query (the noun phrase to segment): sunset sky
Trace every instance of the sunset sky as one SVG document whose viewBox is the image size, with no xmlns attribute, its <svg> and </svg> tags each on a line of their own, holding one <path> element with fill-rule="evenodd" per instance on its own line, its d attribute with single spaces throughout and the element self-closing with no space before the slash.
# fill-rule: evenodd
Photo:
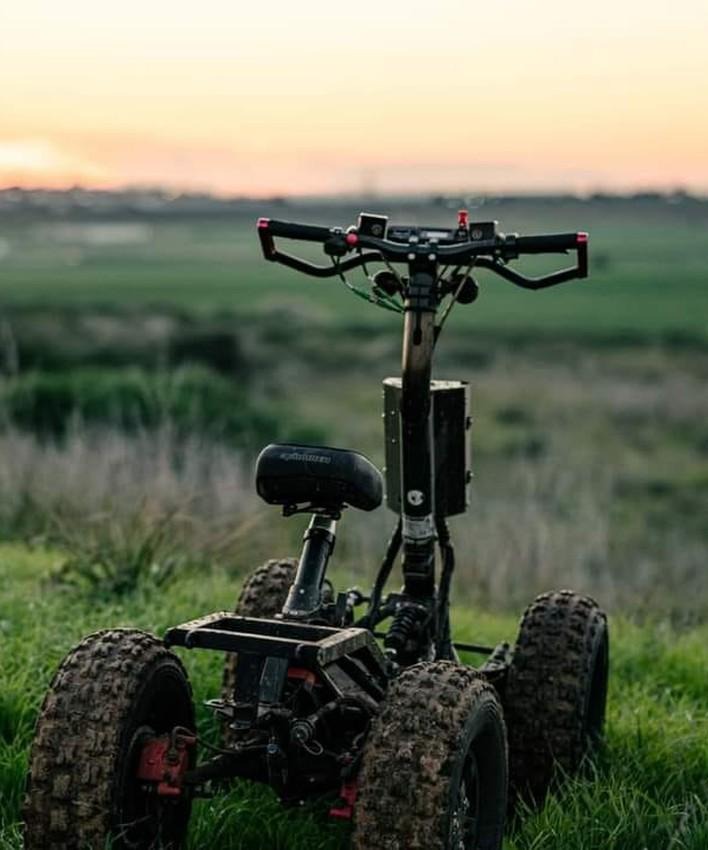
<svg viewBox="0 0 708 850">
<path fill-rule="evenodd" d="M 85 0 L 2 0 L 0 10 L 0 185 L 68 186 L 164 185 L 171 188 L 257 195 L 373 191 L 573 190 L 682 187 L 708 193 L 708 0 L 599 0 L 586 4 L 557 0 L 489 0 L 485 3 L 360 0 L 350 4 L 317 0 L 250 2 L 127 0 L 111 4 Z"/>
</svg>

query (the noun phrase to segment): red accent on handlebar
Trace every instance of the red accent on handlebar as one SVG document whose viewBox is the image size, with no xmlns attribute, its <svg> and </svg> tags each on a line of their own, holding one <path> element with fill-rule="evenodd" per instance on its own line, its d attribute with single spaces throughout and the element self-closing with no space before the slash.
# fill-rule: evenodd
<svg viewBox="0 0 708 850">
<path fill-rule="evenodd" d="M 270 218 L 262 217 L 257 220 L 257 231 L 264 256 L 267 260 L 274 260 L 276 255 L 276 250 L 273 237 L 270 231 Z"/>
<path fill-rule="evenodd" d="M 350 246 L 355 246 L 359 243 L 359 238 L 357 234 L 353 233 L 348 233 L 345 238 L 346 243 Z"/>
<path fill-rule="evenodd" d="M 587 232 L 578 232 L 576 236 L 576 243 L 579 245 L 588 243 L 589 239 L 589 236 Z"/>
<path fill-rule="evenodd" d="M 458 227 L 461 229 L 466 229 L 469 224 L 469 213 L 466 209 L 462 209 L 458 211 Z"/>
</svg>

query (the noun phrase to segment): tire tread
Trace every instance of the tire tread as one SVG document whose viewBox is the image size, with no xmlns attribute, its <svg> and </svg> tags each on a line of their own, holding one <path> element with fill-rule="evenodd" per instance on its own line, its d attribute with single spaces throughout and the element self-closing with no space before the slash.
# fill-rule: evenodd
<svg viewBox="0 0 708 850">
<path fill-rule="evenodd" d="M 165 662 L 174 663 L 186 680 L 186 673 L 179 659 L 157 638 L 145 632 L 131 629 L 113 629 L 96 632 L 83 639 L 66 657 L 54 676 L 39 713 L 30 755 L 27 789 L 23 809 L 25 850 L 85 850 L 104 847 L 110 828 L 111 807 L 116 765 L 124 724 L 129 721 L 133 701 L 150 670 Z"/>
<path fill-rule="evenodd" d="M 358 785 L 360 790 L 355 811 L 355 828 L 351 850 L 445 850 L 452 765 L 458 753 L 460 736 L 471 711 L 487 710 L 496 714 L 503 730 L 503 721 L 495 690 L 478 672 L 451 661 L 420 662 L 403 671 L 390 687 L 381 712 L 366 742 Z M 501 847 L 501 829 L 497 840 Z"/>
<path fill-rule="evenodd" d="M 584 732 L 585 701 L 592 678 L 592 665 L 597 641 L 607 627 L 606 616 L 593 599 L 567 590 L 540 594 L 523 615 L 506 686 L 505 711 L 508 726 L 510 757 L 510 780 L 512 793 L 541 802 L 547 793 L 557 765 L 568 775 L 576 772 L 589 748 Z"/>
</svg>

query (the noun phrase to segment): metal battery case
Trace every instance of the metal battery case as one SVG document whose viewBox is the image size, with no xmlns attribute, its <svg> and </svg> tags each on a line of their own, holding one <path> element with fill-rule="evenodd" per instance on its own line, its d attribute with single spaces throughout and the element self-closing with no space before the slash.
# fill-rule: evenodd
<svg viewBox="0 0 708 850">
<path fill-rule="evenodd" d="M 468 483 L 471 477 L 471 456 L 468 432 L 471 423 L 470 412 L 470 388 L 467 382 L 433 380 L 431 384 L 433 443 L 433 465 L 435 480 L 435 515 L 440 517 L 465 513 L 468 502 L 467 493 Z M 385 458 L 386 504 L 395 513 L 401 512 L 401 461 L 400 457 L 401 421 L 400 411 L 401 393 L 401 378 L 388 377 L 383 382 L 385 438 Z"/>
</svg>

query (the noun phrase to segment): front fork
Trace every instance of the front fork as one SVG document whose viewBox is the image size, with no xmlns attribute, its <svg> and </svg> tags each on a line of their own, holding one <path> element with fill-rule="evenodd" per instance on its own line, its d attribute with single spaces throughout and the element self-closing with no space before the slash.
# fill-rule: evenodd
<svg viewBox="0 0 708 850">
<path fill-rule="evenodd" d="M 426 266 L 412 270 L 406 301 L 402 363 L 401 423 L 401 514 L 402 524 L 404 593 L 420 600 L 433 600 L 435 593 L 435 493 L 433 467 L 433 440 L 430 387 L 433 349 L 435 342 L 435 320 L 436 300 L 434 267 Z"/>
<path fill-rule="evenodd" d="M 401 531 L 403 554 L 402 562 L 404 581 L 402 598 L 396 603 L 396 614 L 383 644 L 399 664 L 407 664 L 432 656 L 439 629 L 435 582 L 435 554 L 436 540 L 433 441 L 430 388 L 433 350 L 435 342 L 435 317 L 437 304 L 435 264 L 426 264 L 412 268 L 406 292 L 402 368 L 402 383 L 400 407 Z"/>
</svg>

